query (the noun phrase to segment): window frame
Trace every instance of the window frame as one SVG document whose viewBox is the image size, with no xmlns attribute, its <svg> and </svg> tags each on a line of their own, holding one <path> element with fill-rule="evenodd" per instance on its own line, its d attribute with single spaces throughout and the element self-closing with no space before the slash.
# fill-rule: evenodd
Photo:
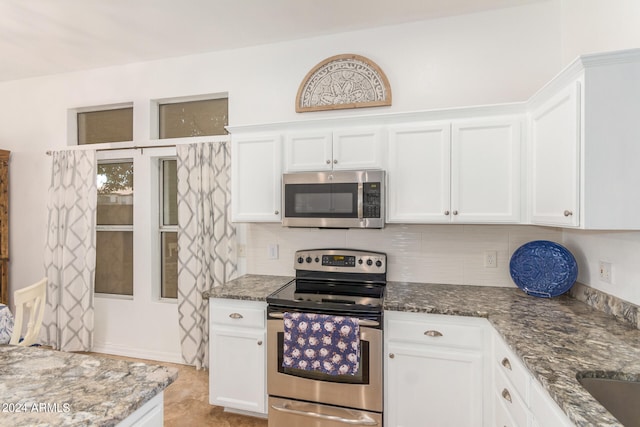
<svg viewBox="0 0 640 427">
<path fill-rule="evenodd" d="M 135 237 L 135 228 L 136 190 L 136 182 L 135 178 L 136 172 L 134 157 L 121 155 L 113 156 L 105 156 L 108 158 L 103 158 L 104 156 L 98 155 L 97 162 L 99 164 L 109 164 L 130 162 L 132 164 L 134 176 L 133 185 L 133 220 L 131 225 L 125 225 L 121 224 L 117 225 L 98 225 L 96 217 L 96 233 L 104 231 L 128 231 L 132 233 L 132 240 L 133 244 L 132 253 L 133 260 L 132 295 L 123 294 L 96 292 L 95 289 L 96 284 L 95 282 L 93 291 L 95 296 L 119 299 L 132 300 L 135 295 L 135 261 L 136 257 L 135 250 L 136 246 Z M 96 237 L 96 256 L 97 254 L 97 235 Z M 97 278 L 93 280 L 96 282 Z"/>
<path fill-rule="evenodd" d="M 158 98 L 150 101 L 150 134 L 151 138 L 157 140 L 165 142 L 179 142 L 182 140 L 193 142 L 202 141 L 209 141 L 213 138 L 228 137 L 228 135 L 216 135 L 190 136 L 170 138 L 160 138 L 160 106 L 166 104 L 170 104 L 197 101 L 216 100 L 226 98 L 228 103 L 230 102 L 229 92 L 218 92 L 205 94 L 165 98 Z M 226 113 L 229 114 L 229 108 Z"/>
<path fill-rule="evenodd" d="M 105 146 L 123 146 L 132 144 L 133 140 L 129 141 L 108 142 L 89 144 L 79 144 L 79 133 L 78 113 L 86 113 L 129 108 L 133 108 L 133 128 L 132 130 L 134 141 L 136 132 L 136 110 L 133 102 L 123 102 L 121 103 L 109 104 L 86 107 L 73 108 L 67 109 L 67 143 L 69 146 L 86 147 L 89 149 L 98 149 Z"/>
<path fill-rule="evenodd" d="M 157 232 L 158 236 L 157 255 L 157 259 L 159 262 L 160 270 L 159 272 L 160 286 L 158 290 L 159 294 L 158 295 L 160 300 L 177 301 L 177 292 L 175 298 L 163 296 L 164 273 L 165 267 L 163 260 L 163 233 L 178 233 L 178 224 L 174 225 L 164 225 L 164 197 L 165 193 L 164 188 L 164 161 L 177 161 L 177 156 L 166 157 L 157 157 L 158 171 L 158 217 Z M 177 179 L 177 167 L 176 169 L 176 181 Z M 176 283 L 176 290 L 177 288 L 177 281 Z M 179 251 L 179 245 L 177 250 Z"/>
</svg>

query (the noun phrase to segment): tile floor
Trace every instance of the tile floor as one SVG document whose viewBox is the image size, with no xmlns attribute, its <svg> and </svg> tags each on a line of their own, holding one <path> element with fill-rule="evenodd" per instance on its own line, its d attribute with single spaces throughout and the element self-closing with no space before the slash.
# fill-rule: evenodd
<svg viewBox="0 0 640 427">
<path fill-rule="evenodd" d="M 208 403 L 208 370 L 197 370 L 193 367 L 184 365 L 143 360 L 104 354 L 91 353 L 95 356 L 110 357 L 153 364 L 169 366 L 177 368 L 179 372 L 177 380 L 166 389 L 164 395 L 164 427 L 198 426 L 227 427 L 267 427 L 267 419 L 256 418 L 224 412 L 222 407 L 213 406 Z"/>
</svg>

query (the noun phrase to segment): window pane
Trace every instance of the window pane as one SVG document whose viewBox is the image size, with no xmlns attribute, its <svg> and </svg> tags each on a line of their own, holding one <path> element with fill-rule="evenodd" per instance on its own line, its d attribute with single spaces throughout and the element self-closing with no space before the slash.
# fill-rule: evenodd
<svg viewBox="0 0 640 427">
<path fill-rule="evenodd" d="M 78 135 L 78 145 L 112 142 L 133 141 L 133 107 L 128 108 L 103 110 L 99 111 L 83 112 L 77 114 Z"/>
<path fill-rule="evenodd" d="M 163 207 L 162 224 L 165 226 L 178 224 L 177 211 L 177 160 L 164 160 L 162 163 L 163 167 L 162 171 L 163 183 Z"/>
<path fill-rule="evenodd" d="M 128 295 L 133 295 L 133 231 L 98 231 L 96 234 L 96 266 L 95 289 L 95 293 L 102 293 Z"/>
<path fill-rule="evenodd" d="M 98 165 L 97 180 L 98 195 L 97 208 L 97 225 L 133 225 L 133 162 L 129 162 L 105 163 Z"/>
<path fill-rule="evenodd" d="M 178 253 L 177 232 L 162 232 L 162 285 L 161 296 L 164 298 L 177 298 L 178 264 Z"/>
<path fill-rule="evenodd" d="M 216 135 L 226 135 L 228 131 L 224 128 L 228 123 L 228 98 L 215 99 L 164 104 L 159 105 L 159 134 L 161 139 L 169 138 L 199 136 Z"/>
</svg>

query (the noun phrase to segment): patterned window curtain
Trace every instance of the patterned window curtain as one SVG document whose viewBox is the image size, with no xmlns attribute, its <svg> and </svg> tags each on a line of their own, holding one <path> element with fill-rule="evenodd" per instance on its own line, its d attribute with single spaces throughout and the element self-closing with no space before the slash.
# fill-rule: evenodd
<svg viewBox="0 0 640 427">
<path fill-rule="evenodd" d="M 178 306 L 182 356 L 185 362 L 199 369 L 208 367 L 208 300 L 203 298 L 202 293 L 233 278 L 237 270 L 237 260 L 234 248 L 236 229 L 230 221 L 230 153 L 229 146 L 225 141 L 215 143 L 202 143 L 177 146 L 178 216 Z"/>
<path fill-rule="evenodd" d="M 96 174 L 96 151 L 60 151 L 52 153 L 52 174 L 47 203 L 48 213 L 47 234 L 44 260 L 46 275 L 48 279 L 45 313 L 40 338 L 44 344 L 63 351 L 91 351 L 93 343 L 94 314 L 93 297 L 96 257 L 96 209 L 97 197 Z"/>
</svg>

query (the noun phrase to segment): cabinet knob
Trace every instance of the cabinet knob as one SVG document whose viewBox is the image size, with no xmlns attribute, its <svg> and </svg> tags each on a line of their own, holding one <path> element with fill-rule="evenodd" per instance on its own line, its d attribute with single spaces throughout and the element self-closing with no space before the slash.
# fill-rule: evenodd
<svg viewBox="0 0 640 427">
<path fill-rule="evenodd" d="M 233 319 L 241 319 L 244 317 L 239 313 L 235 312 L 230 314 L 229 313 L 229 317 Z"/>
<path fill-rule="evenodd" d="M 337 158 L 336 160 L 335 158 L 333 161 L 334 164 L 337 164 L 338 162 Z"/>
<path fill-rule="evenodd" d="M 326 162 L 326 164 L 330 164 L 331 162 L 331 160 L 327 159 Z"/>
<path fill-rule="evenodd" d="M 501 394 L 504 399 L 511 403 L 512 403 L 512 399 L 509 391 L 505 388 L 502 392 Z"/>
<path fill-rule="evenodd" d="M 453 215 L 458 215 L 458 211 L 456 210 L 454 210 L 453 213 Z"/>
<path fill-rule="evenodd" d="M 392 359 L 396 356 L 392 353 L 389 353 L 389 358 Z"/>
<path fill-rule="evenodd" d="M 275 215 L 279 215 L 279 211 L 277 209 L 274 213 Z"/>
<path fill-rule="evenodd" d="M 257 340 L 257 345 L 260 346 L 264 343 L 262 342 L 264 341 L 260 340 L 258 342 Z"/>
<path fill-rule="evenodd" d="M 444 335 L 440 332 L 436 330 L 428 330 L 424 332 L 424 335 L 432 337 L 440 337 Z"/>
<path fill-rule="evenodd" d="M 564 212 L 564 216 L 567 217 L 572 216 L 573 214 L 573 212 L 569 210 L 565 210 Z"/>
<path fill-rule="evenodd" d="M 445 216 L 448 216 L 450 213 L 447 209 L 444 213 Z"/>
<path fill-rule="evenodd" d="M 504 358 L 503 358 L 501 362 L 502 366 L 509 370 L 513 370 L 512 369 L 509 359 L 506 357 Z"/>
</svg>

